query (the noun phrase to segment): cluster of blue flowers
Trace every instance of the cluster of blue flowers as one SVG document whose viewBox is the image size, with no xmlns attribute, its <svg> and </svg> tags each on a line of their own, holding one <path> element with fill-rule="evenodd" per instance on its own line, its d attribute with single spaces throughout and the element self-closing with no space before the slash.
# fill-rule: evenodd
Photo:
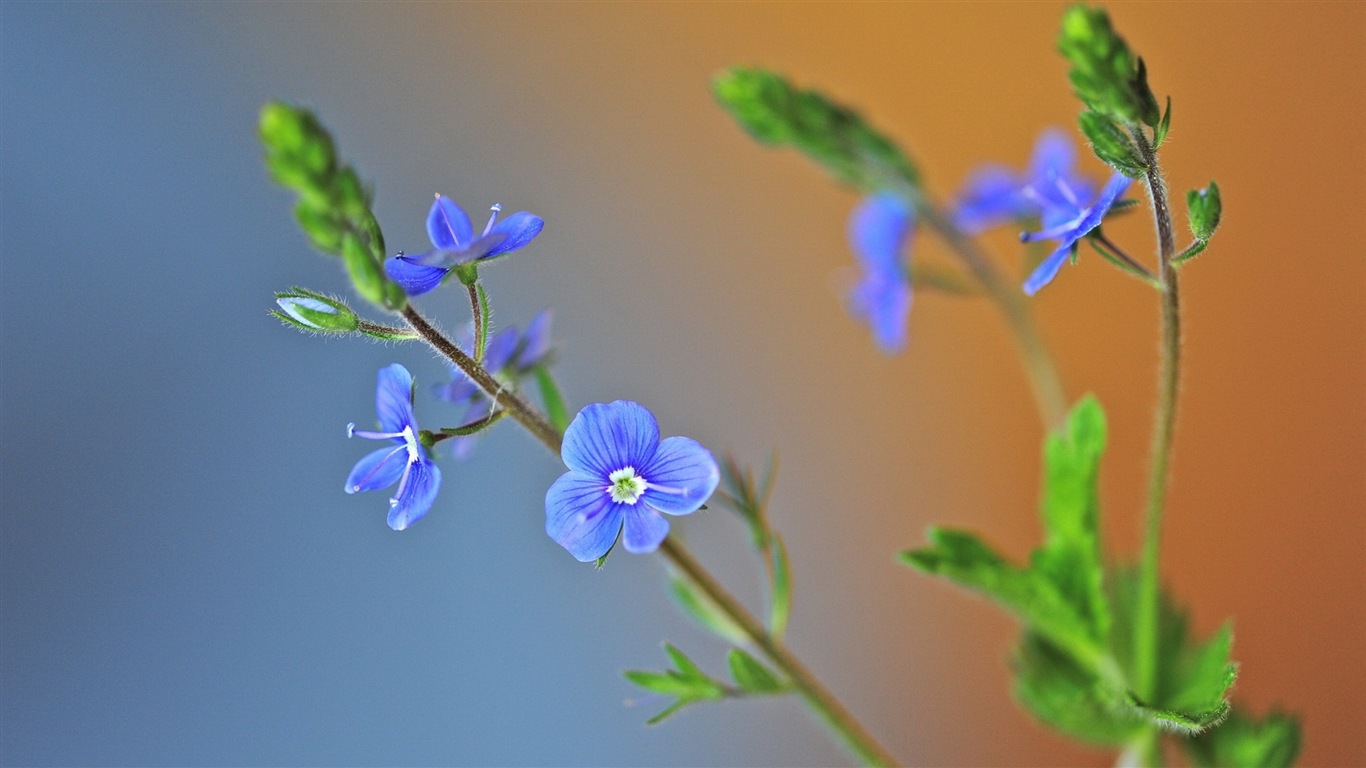
<svg viewBox="0 0 1366 768">
<path fill-rule="evenodd" d="M 1098 227 L 1129 186 L 1129 178 L 1116 172 L 1097 193 L 1094 183 L 1075 172 L 1076 150 L 1070 139 L 1060 131 L 1050 130 L 1038 139 L 1028 168 L 1023 173 L 998 165 L 983 166 L 971 175 L 952 205 L 951 217 L 955 226 L 965 234 L 978 234 L 994 226 L 1038 220 L 1043 229 L 1021 235 L 1022 241 L 1056 240 L 1059 246 L 1024 280 L 1023 291 L 1031 296 L 1054 279 L 1064 262 L 1074 255 L 1079 241 Z M 912 295 L 908 267 L 909 245 L 914 233 L 915 211 L 910 201 L 893 192 L 881 192 L 865 198 L 852 212 L 849 224 L 849 241 L 863 273 L 850 293 L 850 313 L 868 325 L 879 348 L 888 355 L 904 350 Z"/>
<path fill-rule="evenodd" d="M 592 562 L 606 555 L 621 537 L 624 549 L 635 554 L 655 551 L 669 532 L 669 523 L 662 515 L 686 515 L 700 508 L 716 489 L 721 474 L 713 455 L 697 441 L 684 437 L 661 438 L 657 421 L 650 411 L 636 402 L 620 401 L 591 405 L 581 410 L 564 431 L 561 457 L 568 469 L 546 492 L 546 532 L 579 561 Z M 348 494 L 398 486 L 390 499 L 389 527 L 401 531 L 427 514 L 441 485 L 441 473 L 423 442 L 414 414 L 414 379 L 404 367 L 395 363 L 379 371 L 376 402 L 379 431 L 361 431 L 348 424 L 348 435 L 394 443 L 362 457 L 349 474 L 344 488 Z M 469 216 L 450 198 L 438 195 L 428 214 L 427 229 L 434 249 L 419 256 L 396 255 L 385 263 L 385 272 L 411 296 L 426 294 L 441 285 L 459 265 L 487 261 L 527 245 L 542 231 L 543 220 L 523 211 L 499 221 L 497 205 L 482 234 L 475 238 Z M 550 312 L 544 311 L 535 316 L 524 332 L 511 325 L 490 336 L 483 360 L 484 368 L 511 390 L 551 357 Z M 432 387 L 433 395 L 460 407 L 465 425 L 476 424 L 493 416 L 494 402 L 464 373 L 455 368 L 451 381 Z M 454 458 L 467 459 L 477 438 L 472 434 L 450 438 Z M 472 331 L 462 345 L 471 350 L 474 343 Z"/>
</svg>

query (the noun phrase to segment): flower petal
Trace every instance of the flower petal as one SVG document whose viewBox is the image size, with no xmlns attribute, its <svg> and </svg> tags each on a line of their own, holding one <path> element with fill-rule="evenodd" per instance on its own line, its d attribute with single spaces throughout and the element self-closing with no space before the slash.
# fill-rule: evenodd
<svg viewBox="0 0 1366 768">
<path fill-rule="evenodd" d="M 407 452 L 404 444 L 380 449 L 368 454 L 356 463 L 344 484 L 344 491 L 349 494 L 385 488 L 399 481 L 405 469 L 407 461 Z"/>
<path fill-rule="evenodd" d="M 1062 266 L 1066 261 L 1075 243 L 1074 239 L 1068 242 L 1042 261 L 1039 265 L 1023 284 L 1023 289 L 1026 294 L 1031 296 L 1053 280 Z"/>
<path fill-rule="evenodd" d="M 415 434 L 417 430 L 412 405 L 414 379 L 406 368 L 400 364 L 394 363 L 378 371 L 376 395 L 376 410 L 382 431 L 387 432 L 402 432 L 405 427 L 411 426 Z"/>
<path fill-rule="evenodd" d="M 520 334 L 515 326 L 508 326 L 493 334 L 489 341 L 486 349 L 483 363 L 485 368 L 489 371 L 496 374 L 508 366 L 520 341 Z"/>
<path fill-rule="evenodd" d="M 579 412 L 565 431 L 562 450 L 562 459 L 569 468 L 602 479 L 603 484 L 611 473 L 629 466 L 638 469 L 647 465 L 653 457 L 659 442 L 658 424 L 652 413 L 642 405 L 629 401 L 620 400 L 607 404 L 598 403 L 588 405 Z"/>
<path fill-rule="evenodd" d="M 480 391 L 477 385 L 457 369 L 452 371 L 452 380 L 449 382 L 432 385 L 431 392 L 436 398 L 457 404 L 461 404 L 474 397 Z"/>
<path fill-rule="evenodd" d="M 899 275 L 903 271 L 900 260 L 900 254 L 909 236 L 912 225 L 912 212 L 908 203 L 899 196 L 889 193 L 882 193 L 865 198 L 855 209 L 851 215 L 848 231 L 851 247 L 869 272 L 885 275 Z"/>
<path fill-rule="evenodd" d="M 424 459 L 410 463 L 396 495 L 390 501 L 391 506 L 387 520 L 389 527 L 397 531 L 403 530 L 427 514 L 433 503 L 440 486 L 441 476 L 439 468 L 431 461 Z"/>
<path fill-rule="evenodd" d="M 1068 177 L 1074 168 L 1076 155 L 1075 145 L 1067 133 L 1053 127 L 1043 132 L 1036 142 L 1031 159 L 1029 173 L 1033 182 L 1042 186 L 1041 182 L 1048 180 Z"/>
<path fill-rule="evenodd" d="M 496 223 L 494 227 L 490 230 L 489 235 L 500 234 L 505 238 L 499 243 L 484 254 L 484 258 L 489 258 L 524 247 L 542 231 L 545 222 L 540 218 L 528 212 L 522 211 L 513 214 Z"/>
<path fill-rule="evenodd" d="M 546 533 L 581 562 L 590 562 L 602 556 L 610 549 L 622 527 L 622 509 L 625 505 L 612 503 L 606 488 L 606 480 L 573 471 L 564 474 L 553 483 L 546 493 Z"/>
<path fill-rule="evenodd" d="M 385 261 L 385 271 L 389 278 L 399 285 L 410 297 L 427 293 L 439 286 L 449 270 L 445 268 L 425 265 L 418 262 L 414 257 L 396 256 Z"/>
<path fill-rule="evenodd" d="M 629 506 L 623 511 L 624 523 L 623 547 L 626 551 L 637 554 L 654 552 L 667 536 L 670 526 L 669 522 L 656 511 L 645 504 L 639 503 L 633 506 Z"/>
<path fill-rule="evenodd" d="M 1115 173 L 1107 182 L 1095 202 L 1088 210 L 1084 218 L 1080 221 L 1072 235 L 1072 241 L 1075 242 L 1100 225 L 1104 217 L 1119 198 L 1129 187 L 1131 180 L 1122 174 Z"/>
<path fill-rule="evenodd" d="M 713 455 L 697 441 L 687 437 L 671 437 L 661 441 L 652 460 L 638 472 L 648 484 L 641 500 L 657 510 L 676 515 L 691 513 L 703 505 L 715 490 L 719 481 L 719 470 Z M 627 519 L 628 542 L 631 522 L 629 513 Z"/>
<path fill-rule="evenodd" d="M 964 186 L 954 206 L 953 217 L 958 229 L 969 234 L 977 234 L 991 227 L 1029 214 L 1032 207 L 1021 193 L 1021 183 L 1016 174 L 1001 166 L 986 166 L 975 172 Z"/>
<path fill-rule="evenodd" d="M 523 369 L 529 368 L 541 362 L 548 354 L 551 348 L 550 337 L 550 327 L 552 320 L 552 312 L 548 310 L 542 310 L 533 317 L 522 337 L 523 344 L 513 361 L 514 368 Z"/>
<path fill-rule="evenodd" d="M 430 240 L 437 249 L 457 249 L 470 244 L 473 240 L 472 224 L 466 212 L 449 197 L 438 195 L 429 211 L 426 224 Z"/>
<path fill-rule="evenodd" d="M 884 354 L 895 354 L 905 349 L 907 337 L 907 321 L 912 301 L 912 292 L 909 285 L 902 279 L 887 280 L 868 275 L 855 286 L 850 296 L 850 311 L 853 316 L 867 323 L 872 331 L 875 341 Z"/>
</svg>

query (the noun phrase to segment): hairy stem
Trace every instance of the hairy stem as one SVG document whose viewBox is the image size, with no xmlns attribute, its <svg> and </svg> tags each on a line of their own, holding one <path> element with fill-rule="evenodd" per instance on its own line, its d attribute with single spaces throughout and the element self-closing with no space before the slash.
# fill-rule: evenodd
<svg viewBox="0 0 1366 768">
<path fill-rule="evenodd" d="M 1166 187 L 1158 165 L 1155 149 L 1142 129 L 1136 128 L 1131 132 L 1147 166 L 1147 185 L 1157 232 L 1159 251 L 1158 277 L 1161 284 L 1161 355 L 1147 499 L 1144 547 L 1142 556 L 1134 643 L 1136 668 L 1134 681 L 1140 696 L 1151 701 L 1157 692 L 1157 663 L 1159 632 L 1159 559 L 1161 527 L 1169 479 L 1180 375 L 1180 309 L 1178 279 L 1174 264 L 1175 244 Z M 1146 756 L 1161 759 L 1155 730 Z"/>
<path fill-rule="evenodd" d="M 484 313 L 482 309 L 480 293 L 476 283 L 471 283 L 466 285 L 471 307 L 473 322 L 474 354 L 473 358 L 476 363 L 482 363 L 485 352 L 485 343 Z"/>
<path fill-rule="evenodd" d="M 659 554 L 685 575 L 733 622 L 742 629 L 755 646 L 760 649 L 772 664 L 791 680 L 799 693 L 823 723 L 839 736 L 848 749 L 866 765 L 893 766 L 897 761 L 862 726 L 834 696 L 784 644 L 770 635 L 759 620 L 721 586 L 719 582 L 675 538 L 666 538 L 658 550 Z M 424 341 L 468 376 L 488 396 L 557 456 L 561 454 L 562 435 L 542 415 L 520 398 L 504 389 L 491 374 L 440 332 L 410 304 L 402 312 L 403 316 Z"/>
</svg>

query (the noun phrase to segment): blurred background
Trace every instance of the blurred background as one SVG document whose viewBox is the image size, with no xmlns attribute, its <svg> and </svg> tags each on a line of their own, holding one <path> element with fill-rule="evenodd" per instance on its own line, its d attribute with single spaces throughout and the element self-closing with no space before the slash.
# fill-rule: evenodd
<svg viewBox="0 0 1366 768">
<path fill-rule="evenodd" d="M 344 438 L 345 423 L 372 420 L 375 370 L 399 360 L 430 384 L 446 371 L 424 348 L 304 337 L 267 316 L 273 292 L 294 285 L 345 292 L 338 264 L 311 252 L 261 165 L 253 127 L 262 102 L 283 97 L 315 108 L 376 193 L 390 249 L 425 250 L 424 215 L 435 191 L 477 212 L 494 203 L 544 216 L 547 230 L 533 245 L 486 272 L 498 323 L 524 323 L 539 307 L 555 307 L 560 379 L 572 406 L 624 397 L 650 405 L 664 428 L 758 464 L 776 447 L 782 463 L 772 517 L 789 542 L 797 585 L 790 643 L 902 761 L 936 765 L 1104 765 L 1114 756 L 1068 745 L 1012 704 L 1007 665 L 1017 628 L 994 606 L 892 561 L 934 522 L 974 528 L 1019 558 L 1038 540 L 1039 425 L 1008 336 L 987 303 L 920 294 L 906 354 L 886 359 L 842 309 L 846 214 L 857 200 L 797 155 L 755 147 L 710 100 L 709 78 L 728 64 L 764 64 L 855 105 L 908 148 L 941 198 L 983 159 L 1023 165 L 1039 131 L 1077 115 L 1053 41 L 1063 4 L 3 4 L 0 14 L 0 760 L 7 764 L 827 765 L 848 761 L 795 701 L 698 706 L 653 729 L 620 670 L 661 667 L 666 639 L 719 673 L 726 648 L 694 628 L 666 602 L 660 561 L 618 553 L 601 573 L 575 562 L 543 534 L 543 492 L 563 467 L 513 426 L 499 427 L 467 465 L 444 464 L 445 484 L 430 516 L 402 535 L 384 526 L 385 495 L 343 495 L 342 479 L 368 446 Z M 1274 703 L 1304 716 L 1305 764 L 1363 764 L 1366 501 L 1366 329 L 1363 203 L 1366 7 L 1355 3 L 1114 5 L 1114 23 L 1149 63 L 1153 89 L 1176 105 L 1164 162 L 1176 195 L 1216 178 L 1224 191 L 1225 223 L 1208 253 L 1183 273 L 1187 365 L 1162 566 L 1203 634 L 1232 616 L 1242 671 L 1234 703 L 1260 715 Z M 1094 391 L 1109 410 L 1112 440 L 1103 471 L 1107 550 L 1120 559 L 1137 552 L 1156 363 L 1157 297 L 1088 252 L 1033 301 L 1073 398 Z M 743 598 L 759 605 L 758 575 L 737 520 L 717 509 L 680 525 L 695 550 Z M 467 321 L 462 303 L 443 291 L 419 302 L 450 329 Z M 1151 227 L 1136 215 L 1110 233 L 1136 253 L 1151 254 Z M 1003 270 L 1020 271 L 1020 247 L 1006 230 L 988 239 Z M 418 418 L 435 427 L 456 413 L 424 397 Z M 943 246 L 922 235 L 914 258 L 946 261 Z"/>
</svg>

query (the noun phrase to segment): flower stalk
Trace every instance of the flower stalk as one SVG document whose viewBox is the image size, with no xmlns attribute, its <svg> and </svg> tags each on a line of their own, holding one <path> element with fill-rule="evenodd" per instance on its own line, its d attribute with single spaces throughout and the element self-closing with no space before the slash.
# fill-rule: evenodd
<svg viewBox="0 0 1366 768">
<path fill-rule="evenodd" d="M 760 621 L 723 587 L 691 554 L 675 537 L 665 538 L 657 551 L 674 567 L 680 571 L 724 613 L 768 659 L 776 667 L 784 673 L 817 716 L 863 764 L 871 766 L 895 766 L 897 762 L 814 675 L 786 645 L 769 633 Z M 417 334 L 434 350 L 446 358 L 472 380 L 499 408 L 503 409 L 557 457 L 561 454 L 562 435 L 544 416 L 519 397 L 503 388 L 489 372 L 439 331 L 410 303 L 402 312 L 403 317 Z"/>
</svg>

